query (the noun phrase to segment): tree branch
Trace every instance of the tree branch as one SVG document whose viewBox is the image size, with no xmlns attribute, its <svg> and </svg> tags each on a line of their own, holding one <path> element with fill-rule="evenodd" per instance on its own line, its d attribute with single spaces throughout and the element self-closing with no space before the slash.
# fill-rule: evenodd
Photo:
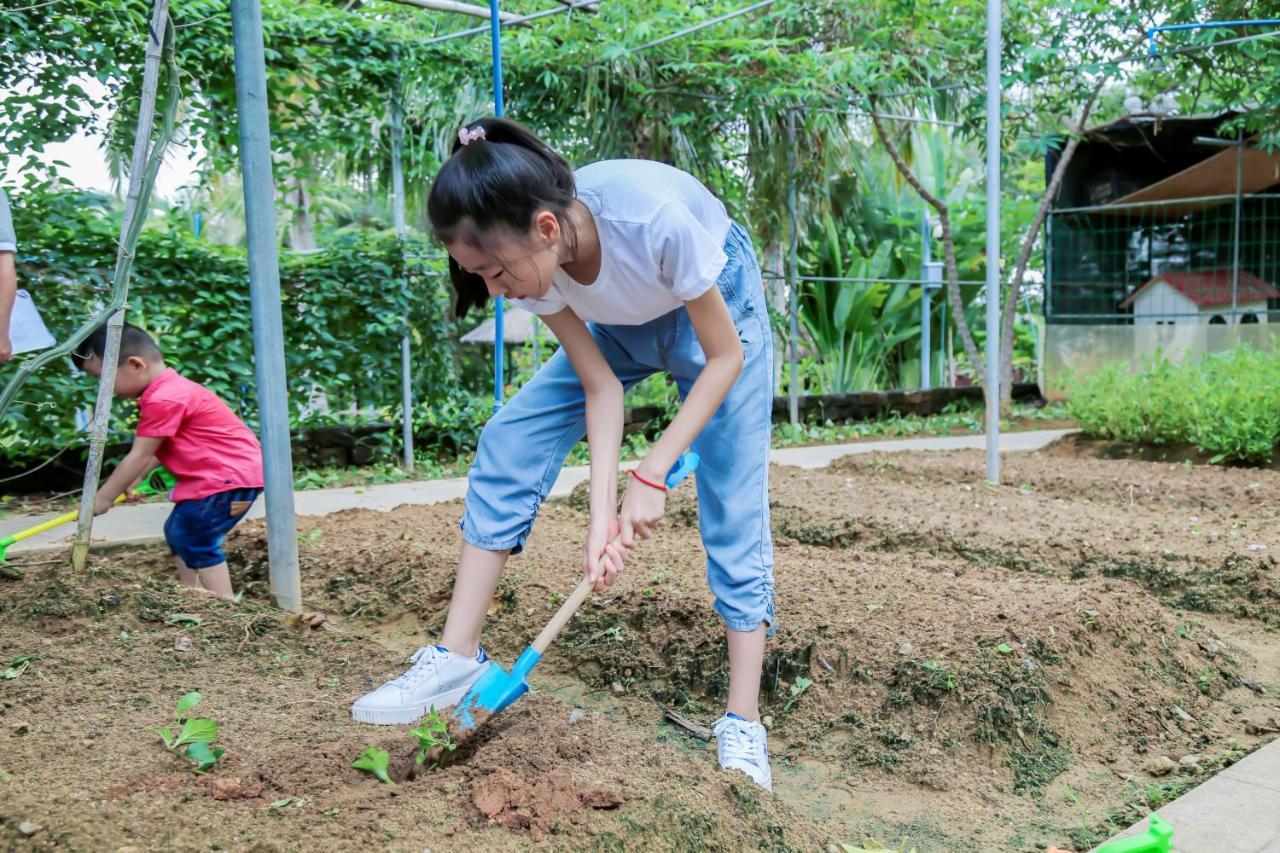
<svg viewBox="0 0 1280 853">
<path fill-rule="evenodd" d="M 983 363 L 966 318 L 960 286 L 954 241 L 947 204 L 930 192 L 920 181 L 905 161 L 899 149 L 886 129 L 877 108 L 877 99 L 872 96 L 869 112 L 877 134 L 899 172 L 920 197 L 936 211 L 942 231 L 948 287 L 948 297 L 955 325 L 960 334 L 963 346 L 973 368 L 976 380 L 983 375 Z"/>
<path fill-rule="evenodd" d="M 1092 109 L 1108 79 L 1103 75 L 1086 101 L 1074 126 L 1069 126 L 1070 137 L 1060 156 L 1020 250 L 1001 320 L 1001 388 L 1000 397 L 1002 409 L 1006 409 L 1012 404 L 1012 352 L 1016 309 L 1028 263 L 1036 240 L 1047 216 L 1049 209 L 1057 195 L 1067 169 L 1083 136 L 1084 128 Z"/>
</svg>

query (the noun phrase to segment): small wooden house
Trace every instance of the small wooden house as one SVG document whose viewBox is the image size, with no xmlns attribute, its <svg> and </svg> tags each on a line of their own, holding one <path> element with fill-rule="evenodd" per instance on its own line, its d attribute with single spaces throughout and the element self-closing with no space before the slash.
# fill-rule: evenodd
<svg viewBox="0 0 1280 853">
<path fill-rule="evenodd" d="M 1120 305 L 1120 309 L 1131 309 L 1134 325 L 1219 324 L 1229 325 L 1267 322 L 1268 299 L 1280 298 L 1280 291 L 1252 273 L 1240 271 L 1233 301 L 1233 273 L 1229 268 L 1189 272 L 1166 272 L 1154 276 L 1126 298 Z"/>
</svg>

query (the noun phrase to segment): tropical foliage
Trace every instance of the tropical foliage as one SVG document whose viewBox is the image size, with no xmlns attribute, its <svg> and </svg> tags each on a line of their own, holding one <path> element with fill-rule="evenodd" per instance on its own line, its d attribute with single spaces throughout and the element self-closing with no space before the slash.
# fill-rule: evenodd
<svg viewBox="0 0 1280 853">
<path fill-rule="evenodd" d="M 674 163 L 703 179 L 751 231 L 771 281 L 774 314 L 786 309 L 787 190 L 796 188 L 801 273 L 830 277 L 919 279 L 920 217 L 928 197 L 936 221 L 934 256 L 945 259 L 949 288 L 933 312 L 935 352 L 954 339 L 958 369 L 981 378 L 981 289 L 967 283 L 985 278 L 983 174 L 985 4 L 975 0 L 936 4 L 883 0 L 783 0 L 670 41 L 661 38 L 743 8 L 740 1 L 603 0 L 595 13 L 558 14 L 503 31 L 507 111 L 535 128 L 576 163 L 610 157 L 649 157 Z M 410 226 L 421 228 L 424 193 L 460 122 L 492 109 L 488 42 L 483 36 L 440 41 L 433 37 L 477 26 L 477 20 L 380 0 L 263 0 L 272 140 L 279 191 L 281 245 L 322 250 L 284 263 L 296 312 L 297 374 L 355 388 L 376 407 L 393 406 L 394 352 L 398 317 L 415 312 L 429 349 L 454 338 L 440 330 L 443 293 L 407 305 L 384 284 L 411 261 L 389 255 L 390 105 L 399 98 L 405 115 L 405 166 Z M 1078 136 L 1079 126 L 1122 115 L 1126 91 L 1188 113 L 1237 108 L 1241 126 L 1270 138 L 1280 126 L 1280 78 L 1275 41 L 1256 29 L 1202 30 L 1160 35 L 1163 63 L 1148 65 L 1142 35 L 1151 24 L 1280 16 L 1275 0 L 1245 7 L 1233 1 L 1006 0 L 1002 50 L 1003 118 L 1004 351 L 1015 354 L 1007 372 L 1031 359 L 1037 292 L 1023 293 L 1021 270 L 1041 264 L 1036 208 L 1045 193 L 1044 153 Z M 11 195 L 22 211 L 22 275 L 59 322 L 96 298 L 82 283 L 110 265 L 112 212 L 90 206 L 97 220 L 81 235 L 74 199 L 51 201 L 51 169 L 34 155 L 46 145 L 85 131 L 104 131 L 117 173 L 124 173 L 138 105 L 148 0 L 59 0 L 0 10 L 1 149 L 12 153 Z M 132 309 L 167 332 L 190 328 L 224 351 L 227 390 L 251 375 L 242 257 L 212 245 L 241 243 L 232 34 L 225 0 L 185 0 L 170 9 L 183 85 L 181 133 L 203 158 L 197 184 L 143 240 Z M 911 284 L 806 282 L 800 292 L 802 341 L 813 384 L 827 390 L 916 383 L 919 370 L 920 292 Z M 352 338 L 303 330 L 310 291 L 323 302 L 348 272 L 369 287 L 358 291 L 377 370 L 353 368 Z M 195 290 L 173 290 L 157 269 L 181 257 Z M 547 8 L 543 0 L 506 0 L 503 10 L 526 14 Z M 220 311 L 237 312 L 214 331 L 204 319 Z M 199 217 L 204 241 L 178 237 Z M 56 396 L 65 419 L 79 395 Z M 35 434 L 28 416 L 9 436 Z M 454 363 L 447 342 L 436 361 Z M 40 391 L 63 387 L 51 376 Z M 170 251 L 169 261 L 143 255 Z"/>
</svg>

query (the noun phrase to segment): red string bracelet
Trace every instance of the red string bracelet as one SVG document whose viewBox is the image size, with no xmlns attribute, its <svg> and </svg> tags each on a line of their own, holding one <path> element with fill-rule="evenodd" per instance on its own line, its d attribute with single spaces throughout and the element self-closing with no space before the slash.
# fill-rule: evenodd
<svg viewBox="0 0 1280 853">
<path fill-rule="evenodd" d="M 664 484 L 654 482 L 647 479 L 638 474 L 633 468 L 628 473 L 637 481 L 645 485 L 663 492 L 668 492 L 668 487 Z"/>
</svg>

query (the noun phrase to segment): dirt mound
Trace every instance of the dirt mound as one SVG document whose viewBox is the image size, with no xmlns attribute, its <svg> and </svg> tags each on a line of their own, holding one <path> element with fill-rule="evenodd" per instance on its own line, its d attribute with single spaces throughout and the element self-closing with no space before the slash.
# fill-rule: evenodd
<svg viewBox="0 0 1280 853">
<path fill-rule="evenodd" d="M 38 682 L 17 679 L 20 698 L 6 718 L 43 719 L 79 684 L 71 719 L 92 733 L 125 729 L 101 771 L 102 786 L 146 783 L 112 806 L 134 824 L 189 795 L 238 832 L 235 844 L 270 843 L 301 827 L 322 844 L 342 839 L 513 850 L 532 843 L 605 849 L 815 849 L 868 836 L 922 850 L 1028 850 L 1051 842 L 1079 849 L 1274 735 L 1267 721 L 1280 715 L 1280 657 L 1277 653 L 1276 473 L 1006 455 L 1003 486 L 983 485 L 981 453 L 855 456 L 823 471 L 773 470 L 779 630 L 767 649 L 763 695 L 778 794 L 762 796 L 746 780 L 718 772 L 708 747 L 661 722 L 665 707 L 703 725 L 720 715 L 728 674 L 723 628 L 711 607 L 692 491 L 672 493 L 667 528 L 632 556 L 617 585 L 588 601 L 532 675 L 534 692 L 498 717 L 466 760 L 391 789 L 348 768 L 366 745 L 406 756 L 412 745 L 402 731 L 354 726 L 347 703 L 404 668 L 403 655 L 439 637 L 457 560 L 459 504 L 354 512 L 300 522 L 304 601 L 332 618 L 318 630 L 296 632 L 266 607 L 266 540 L 261 521 L 240 526 L 228 544 L 233 572 L 248 596 L 241 607 L 191 600 L 160 579 L 162 560 L 141 552 L 131 562 L 106 561 L 85 589 L 36 571 L 8 590 L 0 616 L 15 628 L 14 654 L 47 638 L 56 646 Z M 498 660 L 514 660 L 573 587 L 586 517 L 581 495 L 545 505 L 525 555 L 513 560 L 491 607 L 484 644 Z M 200 687 L 226 731 L 229 754 L 215 772 L 261 798 L 216 800 L 139 729 L 163 722 L 177 694 Z M 27 779 L 75 778 L 76 749 L 45 764 L 29 740 L 16 740 Z M 0 814 L 53 825 L 42 800 L 0 789 Z M 1171 776 L 1149 777 L 1159 758 L 1178 766 Z"/>
<path fill-rule="evenodd" d="M 1264 504 L 1239 505 L 1243 496 L 1280 490 L 1280 478 L 1263 472 L 1186 470 L 1185 466 L 1067 461 L 1040 456 L 1006 456 L 1006 486 L 985 487 L 980 452 L 850 457 L 820 472 L 774 468 L 773 503 L 780 627 L 765 664 L 764 696 L 775 758 L 799 768 L 815 761 L 846 774 L 873 775 L 923 786 L 944 800 L 981 799 L 992 789 L 1041 796 L 1062 776 L 1078 789 L 1080 773 L 1135 774 L 1153 751 L 1182 755 L 1248 735 L 1238 718 L 1266 701 L 1244 684 L 1257 681 L 1256 661 L 1217 627 L 1199 623 L 1192 614 L 1228 614 L 1270 624 L 1277 610 L 1276 570 L 1267 549 L 1251 549 L 1250 525 L 1272 517 Z M 584 605 L 540 670 L 571 679 L 626 709 L 654 701 L 706 723 L 716 716 L 726 693 L 728 672 L 722 628 L 709 607 L 692 493 L 672 494 L 667 532 L 634 555 L 617 587 Z M 314 538 L 327 543 L 366 541 L 344 529 L 379 529 L 379 541 L 320 553 L 310 587 L 384 639 L 407 650 L 437 635 L 457 554 L 456 506 L 401 509 L 389 515 L 354 513 L 320 521 Z M 492 609 L 485 641 L 500 658 L 514 656 L 540 627 L 574 581 L 573 558 L 585 525 L 585 495 L 580 489 L 566 501 L 545 506 L 525 557 L 514 560 Z M 331 582 L 339 565 L 342 578 L 358 578 L 358 598 Z M 421 608 L 396 613 L 396 601 L 421 601 Z M 262 544 L 242 538 L 251 560 Z"/>
<path fill-rule="evenodd" d="M 392 788 L 349 766 L 370 745 L 401 755 L 413 747 L 405 727 L 365 727 L 350 721 L 349 702 L 404 666 L 395 653 L 338 627 L 293 628 L 285 615 L 252 598 L 238 605 L 184 593 L 166 579 L 164 552 L 152 549 L 95 561 L 90 574 L 73 583 L 69 574 L 29 569 L 26 579 L 8 584 L 0 619 L 0 657 L 35 654 L 27 670 L 6 682 L 0 736 L 5 742 L 0 789 L 0 838 L 15 844 L 17 824 L 27 820 L 42 826 L 35 842 L 74 849 L 161 848 L 293 848 L 301 836 L 318 849 L 378 848 L 522 850 L 537 842 L 558 848 L 641 849 L 755 849 L 757 838 L 772 838 L 777 849 L 824 849 L 829 833 L 776 799 L 754 794 L 750 783 L 594 712 L 580 712 L 548 695 L 528 695 L 486 726 L 485 740 L 465 762 Z M 150 729 L 172 723 L 176 698 L 193 689 L 203 693 L 197 712 L 220 725 L 215 745 L 227 752 L 208 775 L 196 776 L 189 762 L 167 751 Z"/>
</svg>

